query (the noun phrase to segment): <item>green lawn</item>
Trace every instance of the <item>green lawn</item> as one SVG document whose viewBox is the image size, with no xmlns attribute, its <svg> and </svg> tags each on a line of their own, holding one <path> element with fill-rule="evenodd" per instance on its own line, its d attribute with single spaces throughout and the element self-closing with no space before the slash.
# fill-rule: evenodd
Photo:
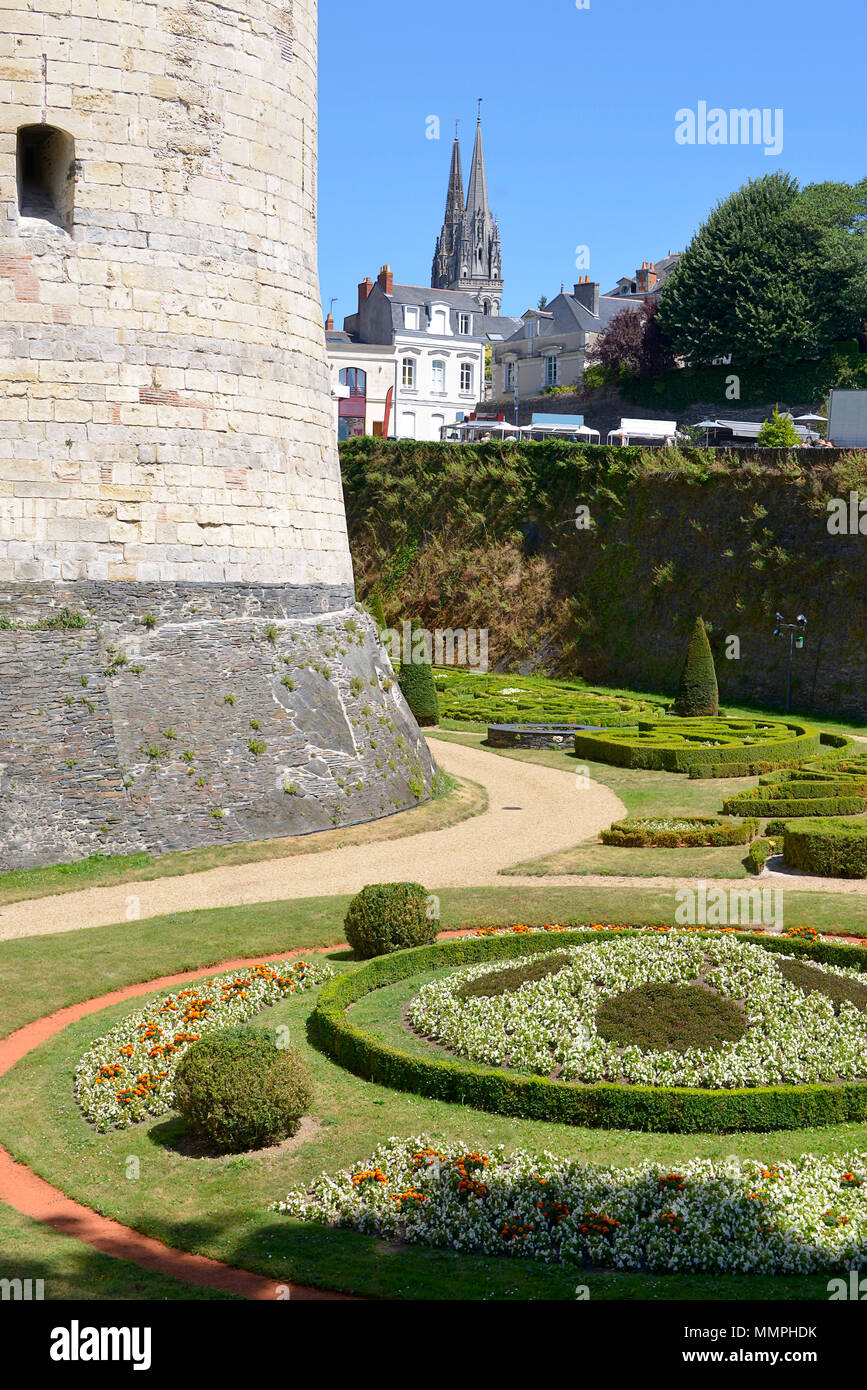
<svg viewBox="0 0 867 1390">
<path fill-rule="evenodd" d="M 161 975 L 213 965 L 227 959 L 260 956 L 280 951 L 333 945 L 343 940 L 343 918 L 350 899 L 345 895 L 179 913 L 69 933 L 0 942 L 0 1037 L 52 1011 L 125 985 L 147 981 Z M 670 888 L 585 887 L 562 886 L 440 889 L 441 929 L 490 925 L 562 923 L 671 923 L 675 908 L 674 893 Z M 786 921 L 792 925 L 811 925 L 821 932 L 867 936 L 867 895 L 827 895 L 786 889 Z"/>
<path fill-rule="evenodd" d="M 507 680 L 510 686 L 527 690 L 541 696 L 547 687 L 560 690 L 563 686 L 574 686 L 577 691 L 589 689 L 612 698 L 632 698 L 654 702 L 674 698 L 674 692 L 650 691 L 607 686 L 588 682 L 576 677 L 553 677 L 549 680 L 539 675 L 513 675 Z M 829 731 L 849 736 L 867 734 L 867 722 L 856 719 L 840 719 L 795 708 L 790 716 L 785 716 L 782 699 L 778 706 L 732 704 L 723 698 L 721 712 L 728 716 L 741 716 L 749 718 L 760 715 L 770 718 L 790 717 L 804 720 Z M 447 728 L 469 728 L 448 720 Z M 477 725 L 479 731 L 487 726 Z M 460 674 L 472 675 L 469 671 Z"/>
<path fill-rule="evenodd" d="M 45 1301 L 94 1300 L 235 1300 L 233 1295 L 185 1283 L 102 1253 L 70 1236 L 60 1233 L 0 1203 L 0 1250 L 2 1254 L 2 1278 L 43 1280 Z"/>
<path fill-rule="evenodd" d="M 620 875 L 640 877 L 741 878 L 751 877 L 745 863 L 746 846 L 670 850 L 625 848 L 601 845 L 594 839 L 569 849 L 518 863 L 502 872 L 515 875 Z M 630 816 L 719 815 L 724 798 L 757 784 L 759 779 L 690 779 L 680 774 L 630 769 L 581 760 L 591 780 L 606 786 L 622 800 Z M 574 753 L 558 750 L 537 750 L 485 749 L 495 755 L 531 762 L 575 773 L 579 764 Z M 481 748 L 483 735 L 479 733 L 435 730 L 433 736 Z"/>
<path fill-rule="evenodd" d="M 429 1133 L 437 1140 L 461 1140 L 472 1146 L 523 1145 L 620 1165 L 648 1156 L 670 1166 L 691 1155 L 785 1157 L 809 1148 L 822 1151 L 867 1145 L 867 1126 L 849 1125 L 821 1131 L 742 1136 L 685 1136 L 596 1131 L 502 1117 L 386 1090 L 351 1076 L 318 1051 L 306 1034 L 312 999 L 303 995 L 284 1001 L 258 1017 L 261 1027 L 285 1026 L 314 1074 L 316 1133 L 294 1151 L 255 1158 L 195 1159 L 184 1157 L 174 1148 L 183 1131 L 179 1119 L 168 1117 L 100 1136 L 81 1117 L 71 1093 L 71 1072 L 84 1049 L 129 1009 L 126 1004 L 83 1019 L 28 1056 L 0 1082 L 0 1137 L 13 1153 L 77 1199 L 170 1244 L 247 1268 L 279 1281 L 294 1280 L 395 1299 L 573 1299 L 577 1284 L 588 1284 L 593 1299 L 818 1299 L 826 1297 L 826 1279 L 617 1275 L 386 1244 L 374 1237 L 294 1222 L 266 1209 L 292 1185 L 366 1157 L 385 1135 Z M 127 1179 L 129 1157 L 140 1159 L 140 1179 Z M 339 969 L 355 968 L 337 958 Z"/>
</svg>

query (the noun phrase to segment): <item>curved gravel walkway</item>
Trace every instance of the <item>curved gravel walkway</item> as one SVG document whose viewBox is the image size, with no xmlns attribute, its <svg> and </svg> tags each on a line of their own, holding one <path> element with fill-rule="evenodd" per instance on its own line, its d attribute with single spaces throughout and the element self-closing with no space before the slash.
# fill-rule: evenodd
<svg viewBox="0 0 867 1390">
<path fill-rule="evenodd" d="M 517 862 L 574 846 L 627 813 L 618 796 L 597 782 L 583 787 L 572 773 L 505 758 L 460 744 L 436 741 L 435 758 L 443 770 L 485 785 L 489 808 L 469 821 L 400 839 L 338 848 L 308 855 L 221 867 L 178 877 L 90 889 L 11 904 L 0 910 L 0 940 L 69 931 L 176 912 L 288 899 L 357 892 L 368 883 L 412 879 L 433 888 L 537 884 L 539 879 L 498 878 L 498 871 Z"/>
<path fill-rule="evenodd" d="M 272 1301 L 289 1298 L 293 1301 L 324 1300 L 349 1301 L 352 1297 L 292 1283 L 281 1284 L 245 1270 L 233 1268 L 213 1259 L 176 1249 L 107 1217 L 70 1198 L 16 1160 L 0 1144 L 0 1200 L 20 1212 L 109 1255 L 173 1277 L 185 1283 L 217 1289 L 251 1300 Z M 125 987 L 58 1011 L 29 1024 L 0 1041 L 0 1077 L 22 1057 L 78 1019 L 119 1002 L 223 971 L 251 965 L 251 960 L 235 959 L 216 965 Z M 285 959 L 289 956 L 312 953 L 296 951 L 261 957 L 257 960 Z"/>
</svg>

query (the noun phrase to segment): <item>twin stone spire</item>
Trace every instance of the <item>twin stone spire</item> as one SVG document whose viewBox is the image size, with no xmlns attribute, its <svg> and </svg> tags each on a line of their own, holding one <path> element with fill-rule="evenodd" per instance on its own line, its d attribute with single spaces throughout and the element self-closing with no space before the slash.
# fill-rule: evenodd
<svg viewBox="0 0 867 1390">
<path fill-rule="evenodd" d="M 460 142 L 456 133 L 453 147 L 444 225 L 438 240 L 433 263 L 431 284 L 433 288 L 463 291 L 474 295 L 485 314 L 499 315 L 503 291 L 501 248 L 499 230 L 489 206 L 480 116 L 477 124 L 473 156 L 466 201 L 464 197 Z"/>
</svg>

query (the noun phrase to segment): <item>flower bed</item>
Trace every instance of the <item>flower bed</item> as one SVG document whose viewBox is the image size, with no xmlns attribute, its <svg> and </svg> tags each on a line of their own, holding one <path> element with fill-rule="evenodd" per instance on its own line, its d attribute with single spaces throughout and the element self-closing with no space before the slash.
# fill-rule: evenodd
<svg viewBox="0 0 867 1390">
<path fill-rule="evenodd" d="M 867 1262 L 867 1154 L 857 1153 L 820 1158 L 808 1154 L 789 1162 L 691 1159 L 673 1172 L 649 1162 L 630 1168 L 607 1167 L 542 1153 L 470 1150 L 464 1145 L 440 1145 L 423 1136 L 390 1139 L 350 1172 L 320 1175 L 309 1187 L 296 1187 L 271 1208 L 292 1218 L 448 1250 L 552 1261 L 570 1261 L 603 1269 L 754 1274 L 798 1274 L 862 1268 Z"/>
<path fill-rule="evenodd" d="M 411 1052 L 388 1043 L 355 1024 L 347 1010 L 371 992 L 429 970 L 521 960 L 549 950 L 555 933 L 558 952 L 582 945 L 634 940 L 743 941 L 767 951 L 838 968 L 844 976 L 855 978 L 867 967 L 867 949 L 816 940 L 813 929 L 790 928 L 785 937 L 734 936 L 728 931 L 615 928 L 572 929 L 550 924 L 547 928 L 488 928 L 473 936 L 376 959 L 324 985 L 311 1022 L 325 1050 L 350 1071 L 379 1085 L 507 1115 L 602 1128 L 688 1132 L 762 1131 L 859 1120 L 867 1117 L 867 1083 L 835 1080 L 830 1083 L 737 1086 L 730 1077 L 726 1085 L 713 1087 L 607 1082 L 569 1082 L 439 1055 Z M 848 1036 L 852 1059 L 859 1053 L 862 1015 L 840 1017 L 841 1031 L 835 1033 L 844 1053 Z M 834 1014 L 829 1000 L 802 1001 L 802 1016 Z M 684 1057 L 666 1054 L 660 1064 L 671 1069 L 684 1065 Z M 791 1063 L 797 1043 L 788 1029 L 784 1054 Z M 767 1043 L 767 1071 L 774 1071 L 773 1044 Z M 804 1057 L 804 1070 L 821 1068 L 814 1058 Z M 708 1061 L 719 1070 L 719 1053 L 712 1053 Z M 748 1068 L 748 1054 L 738 1064 Z M 510 997 L 520 1001 L 522 989 Z"/>
<path fill-rule="evenodd" d="M 160 997 L 129 1016 L 94 1043 L 75 1069 L 75 1095 L 84 1116 L 100 1131 L 126 1127 L 166 1112 L 172 1107 L 174 1069 L 191 1044 L 205 1034 L 246 1021 L 266 1007 L 291 994 L 314 987 L 335 974 L 331 966 L 321 961 L 283 961 L 242 968 Z"/>
<path fill-rule="evenodd" d="M 739 825 L 733 825 L 715 817 L 698 816 L 694 817 L 642 818 L 626 818 L 613 823 L 609 829 L 601 832 L 600 838 L 603 844 L 622 847 L 635 847 L 676 848 L 706 846 L 721 846 L 748 843 L 758 828 L 758 821 L 745 821 Z"/>
<path fill-rule="evenodd" d="M 580 757 L 624 767 L 683 772 L 710 768 L 717 764 L 772 762 L 806 758 L 819 752 L 821 731 L 811 726 L 785 721 L 718 718 L 670 719 L 651 724 L 639 719 L 638 732 L 579 733 L 575 735 L 575 752 Z"/>
<path fill-rule="evenodd" d="M 832 1002 L 816 993 L 805 1005 L 804 994 L 785 978 L 773 956 L 760 947 L 722 934 L 714 937 L 675 934 L 591 943 L 568 951 L 570 963 L 543 978 L 526 982 L 518 991 L 490 996 L 462 993 L 464 985 L 491 971 L 490 965 L 477 965 L 426 985 L 409 1005 L 408 1018 L 415 1030 L 471 1061 L 571 1081 L 721 1088 L 762 1085 L 829 1083 L 867 1078 L 867 1015 L 850 1005 L 836 1016 Z M 615 1037 L 604 1036 L 600 1016 L 608 1002 L 645 986 L 678 984 L 689 989 L 698 981 L 722 1001 L 744 1001 L 748 1025 L 743 1036 L 717 1046 L 680 1049 L 622 1046 Z M 819 966 L 815 969 L 860 979 L 860 973 Z"/>
</svg>

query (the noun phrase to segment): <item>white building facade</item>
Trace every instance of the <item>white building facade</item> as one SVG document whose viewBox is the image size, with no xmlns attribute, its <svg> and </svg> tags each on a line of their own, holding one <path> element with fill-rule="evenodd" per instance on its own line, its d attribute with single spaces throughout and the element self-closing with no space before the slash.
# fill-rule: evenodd
<svg viewBox="0 0 867 1390">
<path fill-rule="evenodd" d="M 486 350 L 504 342 L 518 330 L 521 320 L 486 315 L 475 294 L 395 284 L 389 266 L 383 267 L 375 284 L 368 279 L 360 283 L 358 311 L 344 321 L 344 330 L 325 333 L 333 386 L 350 387 L 351 395 L 338 402 L 340 438 L 369 433 L 404 439 L 439 440 L 442 427 L 470 415 L 485 396 Z"/>
</svg>

